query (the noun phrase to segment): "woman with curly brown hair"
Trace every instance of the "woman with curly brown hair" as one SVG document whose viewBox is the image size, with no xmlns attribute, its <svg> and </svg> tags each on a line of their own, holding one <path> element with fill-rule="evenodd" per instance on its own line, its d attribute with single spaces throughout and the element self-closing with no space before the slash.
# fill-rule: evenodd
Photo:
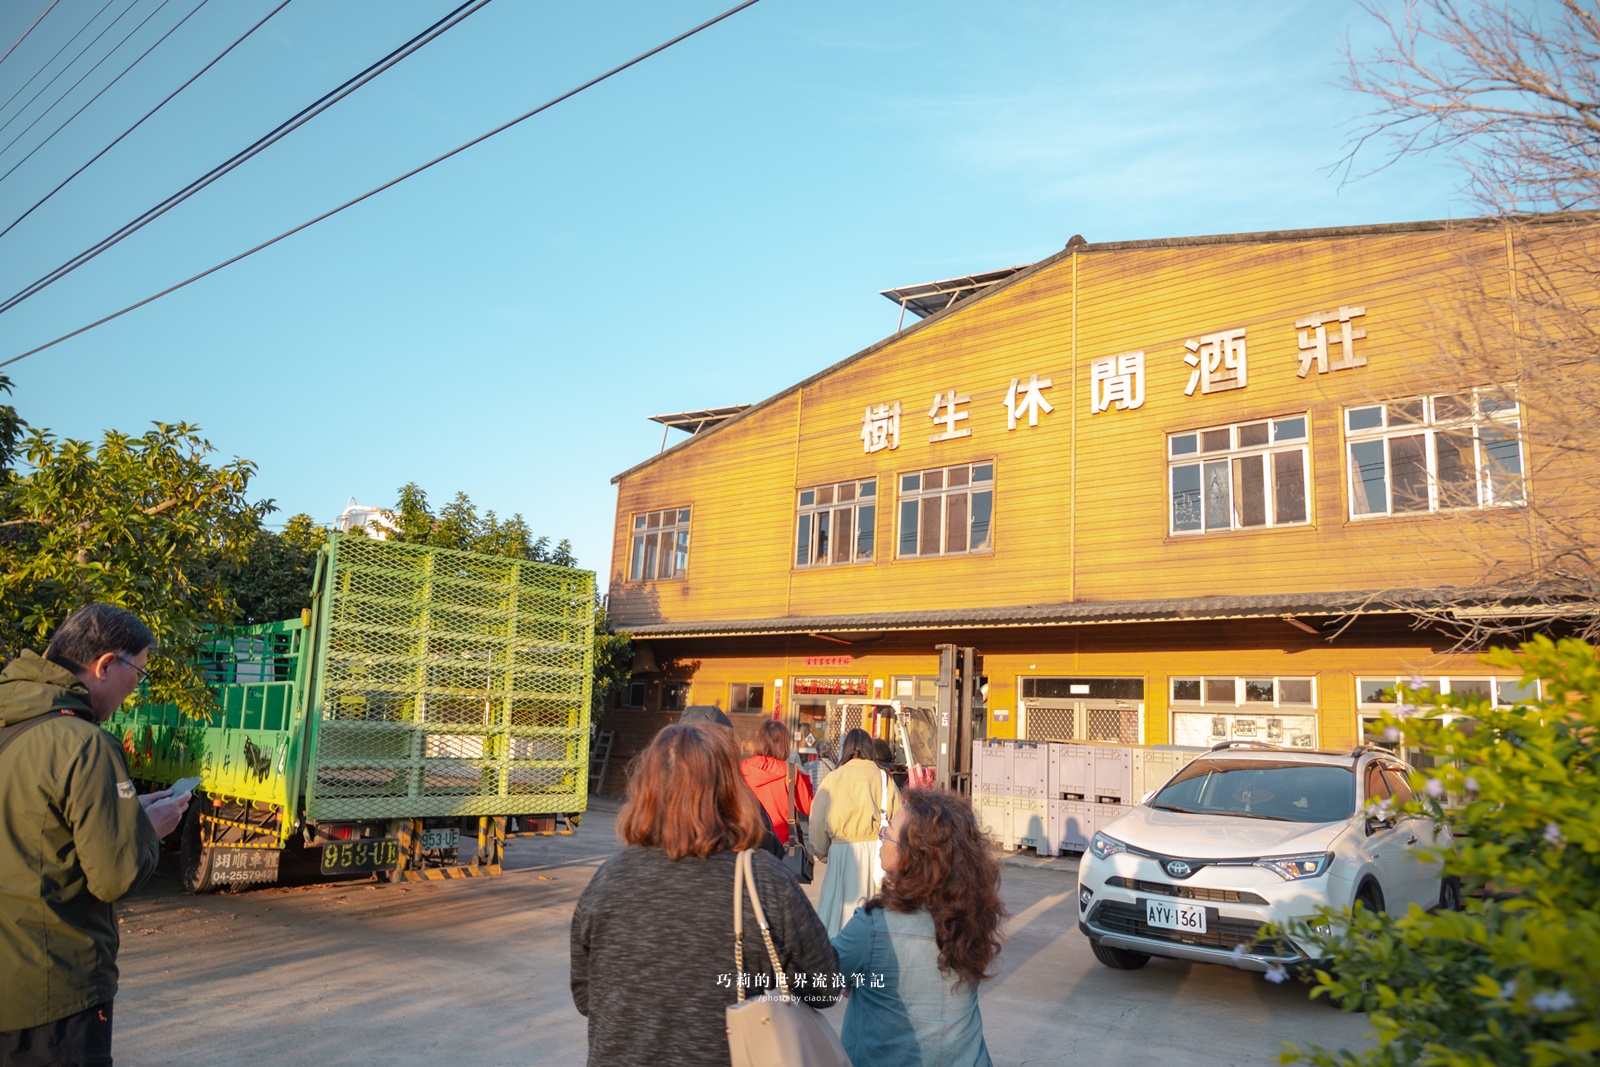
<svg viewBox="0 0 1600 1067">
<path fill-rule="evenodd" d="M 994 974 L 1005 911 L 998 894 L 999 867 L 966 798 L 948 792 L 914 788 L 903 793 L 899 809 L 880 833 L 884 876 L 880 893 L 859 909 L 832 942 L 849 987 L 849 1001 L 840 1034 L 852 1062 L 883 1067 L 990 1067 L 977 996 L 977 985 Z"/>
</svg>

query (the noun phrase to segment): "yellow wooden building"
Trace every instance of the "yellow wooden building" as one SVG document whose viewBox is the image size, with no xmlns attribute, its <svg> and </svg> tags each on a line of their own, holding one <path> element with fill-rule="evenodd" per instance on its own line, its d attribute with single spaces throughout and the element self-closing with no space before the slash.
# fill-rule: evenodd
<svg viewBox="0 0 1600 1067">
<path fill-rule="evenodd" d="M 1079 239 L 1034 266 L 891 293 L 924 319 L 619 474 L 610 613 L 638 641 L 637 677 L 605 719 L 629 751 L 687 703 L 719 705 L 749 734 L 765 715 L 806 723 L 850 695 L 927 699 L 942 643 L 974 647 L 984 656 L 987 735 L 1202 744 L 1240 736 L 1319 748 L 1351 746 L 1402 679 L 1513 700 L 1519 684 L 1450 649 L 1453 637 L 1398 607 L 1526 571 L 1533 500 L 1550 506 L 1582 472 L 1537 451 L 1525 381 L 1494 377 L 1451 347 L 1464 326 L 1516 333 L 1504 313 L 1540 243 L 1595 239 L 1591 220 L 1558 218 L 1514 226 L 1483 220 L 1096 244 Z"/>
</svg>

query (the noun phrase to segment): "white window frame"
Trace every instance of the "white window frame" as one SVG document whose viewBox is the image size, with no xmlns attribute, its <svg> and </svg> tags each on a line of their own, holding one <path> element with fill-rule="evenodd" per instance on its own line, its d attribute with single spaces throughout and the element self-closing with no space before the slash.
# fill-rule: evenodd
<svg viewBox="0 0 1600 1067">
<path fill-rule="evenodd" d="M 1348 513 L 1352 521 L 1459 510 L 1527 505 L 1527 461 L 1521 438 L 1521 411 L 1512 388 L 1496 388 L 1407 398 L 1347 407 L 1342 412 L 1347 472 Z M 1439 467 L 1439 435 L 1471 433 L 1473 502 L 1443 503 Z M 1395 508 L 1393 441 L 1422 436 L 1427 498 L 1425 506 Z M 1381 509 L 1358 510 L 1358 500 L 1367 499 L 1369 480 L 1361 477 L 1362 469 L 1378 470 L 1371 454 L 1377 444 L 1383 496 Z M 1514 471 L 1491 457 L 1488 450 L 1496 444 L 1515 451 L 1516 467 Z M 1358 450 L 1368 455 L 1358 459 Z"/>
<path fill-rule="evenodd" d="M 1471 674 L 1467 675 L 1431 675 L 1421 679 L 1422 686 L 1412 686 L 1413 675 L 1360 675 L 1355 678 L 1355 694 L 1358 710 L 1372 714 L 1363 714 L 1362 719 L 1372 719 L 1377 717 L 1376 713 L 1393 710 L 1399 706 L 1399 700 L 1373 701 L 1364 699 L 1363 692 L 1367 684 L 1382 684 L 1391 689 L 1401 685 L 1414 689 L 1428 689 L 1439 695 L 1447 695 L 1453 692 L 1453 684 L 1469 682 L 1491 682 L 1492 705 L 1497 708 L 1513 707 L 1523 699 L 1538 699 L 1541 686 L 1535 681 L 1532 691 L 1516 699 L 1508 698 L 1507 692 L 1522 693 L 1521 677 Z"/>
<path fill-rule="evenodd" d="M 684 579 L 687 569 L 691 509 L 687 507 L 674 507 L 633 514 L 630 525 L 629 582 L 647 582 Z M 665 554 L 660 551 L 660 535 L 673 533 L 673 551 Z M 657 539 L 653 546 L 651 538 Z"/>
<path fill-rule="evenodd" d="M 1314 509 L 1312 505 L 1308 413 L 1301 412 L 1169 434 L 1167 438 L 1168 456 L 1168 499 L 1169 535 L 1186 537 L 1233 531 L 1310 526 Z M 1275 457 L 1296 453 L 1300 456 L 1302 518 L 1280 520 Z M 1239 483 L 1242 463 L 1259 458 L 1262 464 L 1263 522 L 1245 524 L 1239 505 Z M 1219 473 L 1226 474 L 1228 525 L 1208 525 L 1207 488 L 1213 476 Z M 1186 485 L 1183 492 L 1196 494 L 1198 528 L 1180 528 L 1178 498 L 1180 477 L 1188 479 L 1190 470 L 1198 474 L 1198 483 L 1193 489 Z M 1209 437 L 1214 441 L 1220 435 L 1226 435 L 1226 446 L 1204 449 Z M 1254 436 L 1257 429 L 1265 430 L 1265 440 L 1245 444 L 1245 438 Z M 1294 433 L 1294 424 L 1299 423 L 1299 434 Z"/>
<path fill-rule="evenodd" d="M 1214 675 L 1192 675 L 1170 676 L 1168 682 L 1169 705 L 1174 709 L 1191 710 L 1202 708 L 1248 708 L 1300 709 L 1313 715 L 1319 707 L 1318 677 L 1314 675 L 1269 676 L 1264 673 L 1238 676 Z M 1281 697 L 1282 689 L 1281 683 L 1287 681 L 1309 681 L 1311 688 L 1311 699 L 1309 703 L 1284 701 Z M 1232 702 L 1209 700 L 1206 695 L 1208 681 L 1231 680 L 1234 686 L 1234 698 Z M 1270 703 L 1245 699 L 1247 683 L 1265 680 L 1273 681 L 1273 699 Z M 1198 700 L 1181 699 L 1176 696 L 1177 683 L 1197 680 L 1200 684 L 1200 696 Z"/>
<path fill-rule="evenodd" d="M 797 514 L 793 564 L 796 569 L 871 562 L 876 554 L 876 477 L 804 488 L 797 491 Z M 848 514 L 852 525 L 847 551 L 841 554 L 836 538 L 819 553 L 819 539 L 831 538 L 838 527 L 841 514 Z M 852 500 L 842 502 L 838 499 L 846 489 L 852 494 Z"/>
<path fill-rule="evenodd" d="M 896 478 L 897 494 L 895 550 L 897 559 L 926 559 L 960 555 L 985 554 L 993 552 L 995 519 L 994 514 L 994 460 L 927 468 L 899 473 Z M 950 502 L 957 497 L 966 497 L 966 548 L 951 550 L 950 545 Z M 924 502 L 937 500 L 940 529 L 936 551 L 921 552 L 923 527 L 921 520 Z M 973 545 L 974 517 L 973 497 L 988 496 L 986 534 L 982 544 Z M 902 545 L 907 523 L 908 507 L 916 518 L 916 551 L 905 552 Z M 964 485 L 952 487 L 949 483 L 952 471 L 966 471 L 967 480 Z M 928 474 L 940 474 L 941 486 L 934 489 L 923 488 Z M 914 478 L 916 487 L 908 489 Z"/>
</svg>

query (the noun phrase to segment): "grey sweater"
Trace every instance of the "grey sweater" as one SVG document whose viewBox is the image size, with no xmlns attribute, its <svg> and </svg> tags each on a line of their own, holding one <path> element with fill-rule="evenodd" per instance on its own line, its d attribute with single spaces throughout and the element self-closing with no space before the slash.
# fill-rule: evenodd
<svg viewBox="0 0 1600 1067">
<path fill-rule="evenodd" d="M 575 1006 L 587 1018 L 590 1067 L 676 1067 L 725 1066 L 731 1058 L 725 1028 L 725 1009 L 737 1001 L 732 906 L 734 854 L 723 850 L 708 857 L 669 861 L 660 849 L 628 847 L 604 863 L 579 899 L 571 927 L 571 984 Z M 832 986 L 838 962 L 820 919 L 787 869 L 767 852 L 754 852 L 753 873 L 767 920 L 795 992 L 817 1007 L 832 1005 L 840 994 Z M 746 973 L 773 983 L 771 965 L 747 893 L 744 905 L 744 964 Z"/>
</svg>

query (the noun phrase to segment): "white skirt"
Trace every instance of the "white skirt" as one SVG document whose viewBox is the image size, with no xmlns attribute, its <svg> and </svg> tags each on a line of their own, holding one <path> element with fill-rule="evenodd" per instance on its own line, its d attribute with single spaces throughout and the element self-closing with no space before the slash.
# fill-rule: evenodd
<svg viewBox="0 0 1600 1067">
<path fill-rule="evenodd" d="M 883 876 L 879 852 L 879 841 L 875 838 L 864 842 L 831 842 L 829 849 L 817 912 L 824 922 L 830 939 L 837 935 L 859 906 L 878 892 Z"/>
</svg>

